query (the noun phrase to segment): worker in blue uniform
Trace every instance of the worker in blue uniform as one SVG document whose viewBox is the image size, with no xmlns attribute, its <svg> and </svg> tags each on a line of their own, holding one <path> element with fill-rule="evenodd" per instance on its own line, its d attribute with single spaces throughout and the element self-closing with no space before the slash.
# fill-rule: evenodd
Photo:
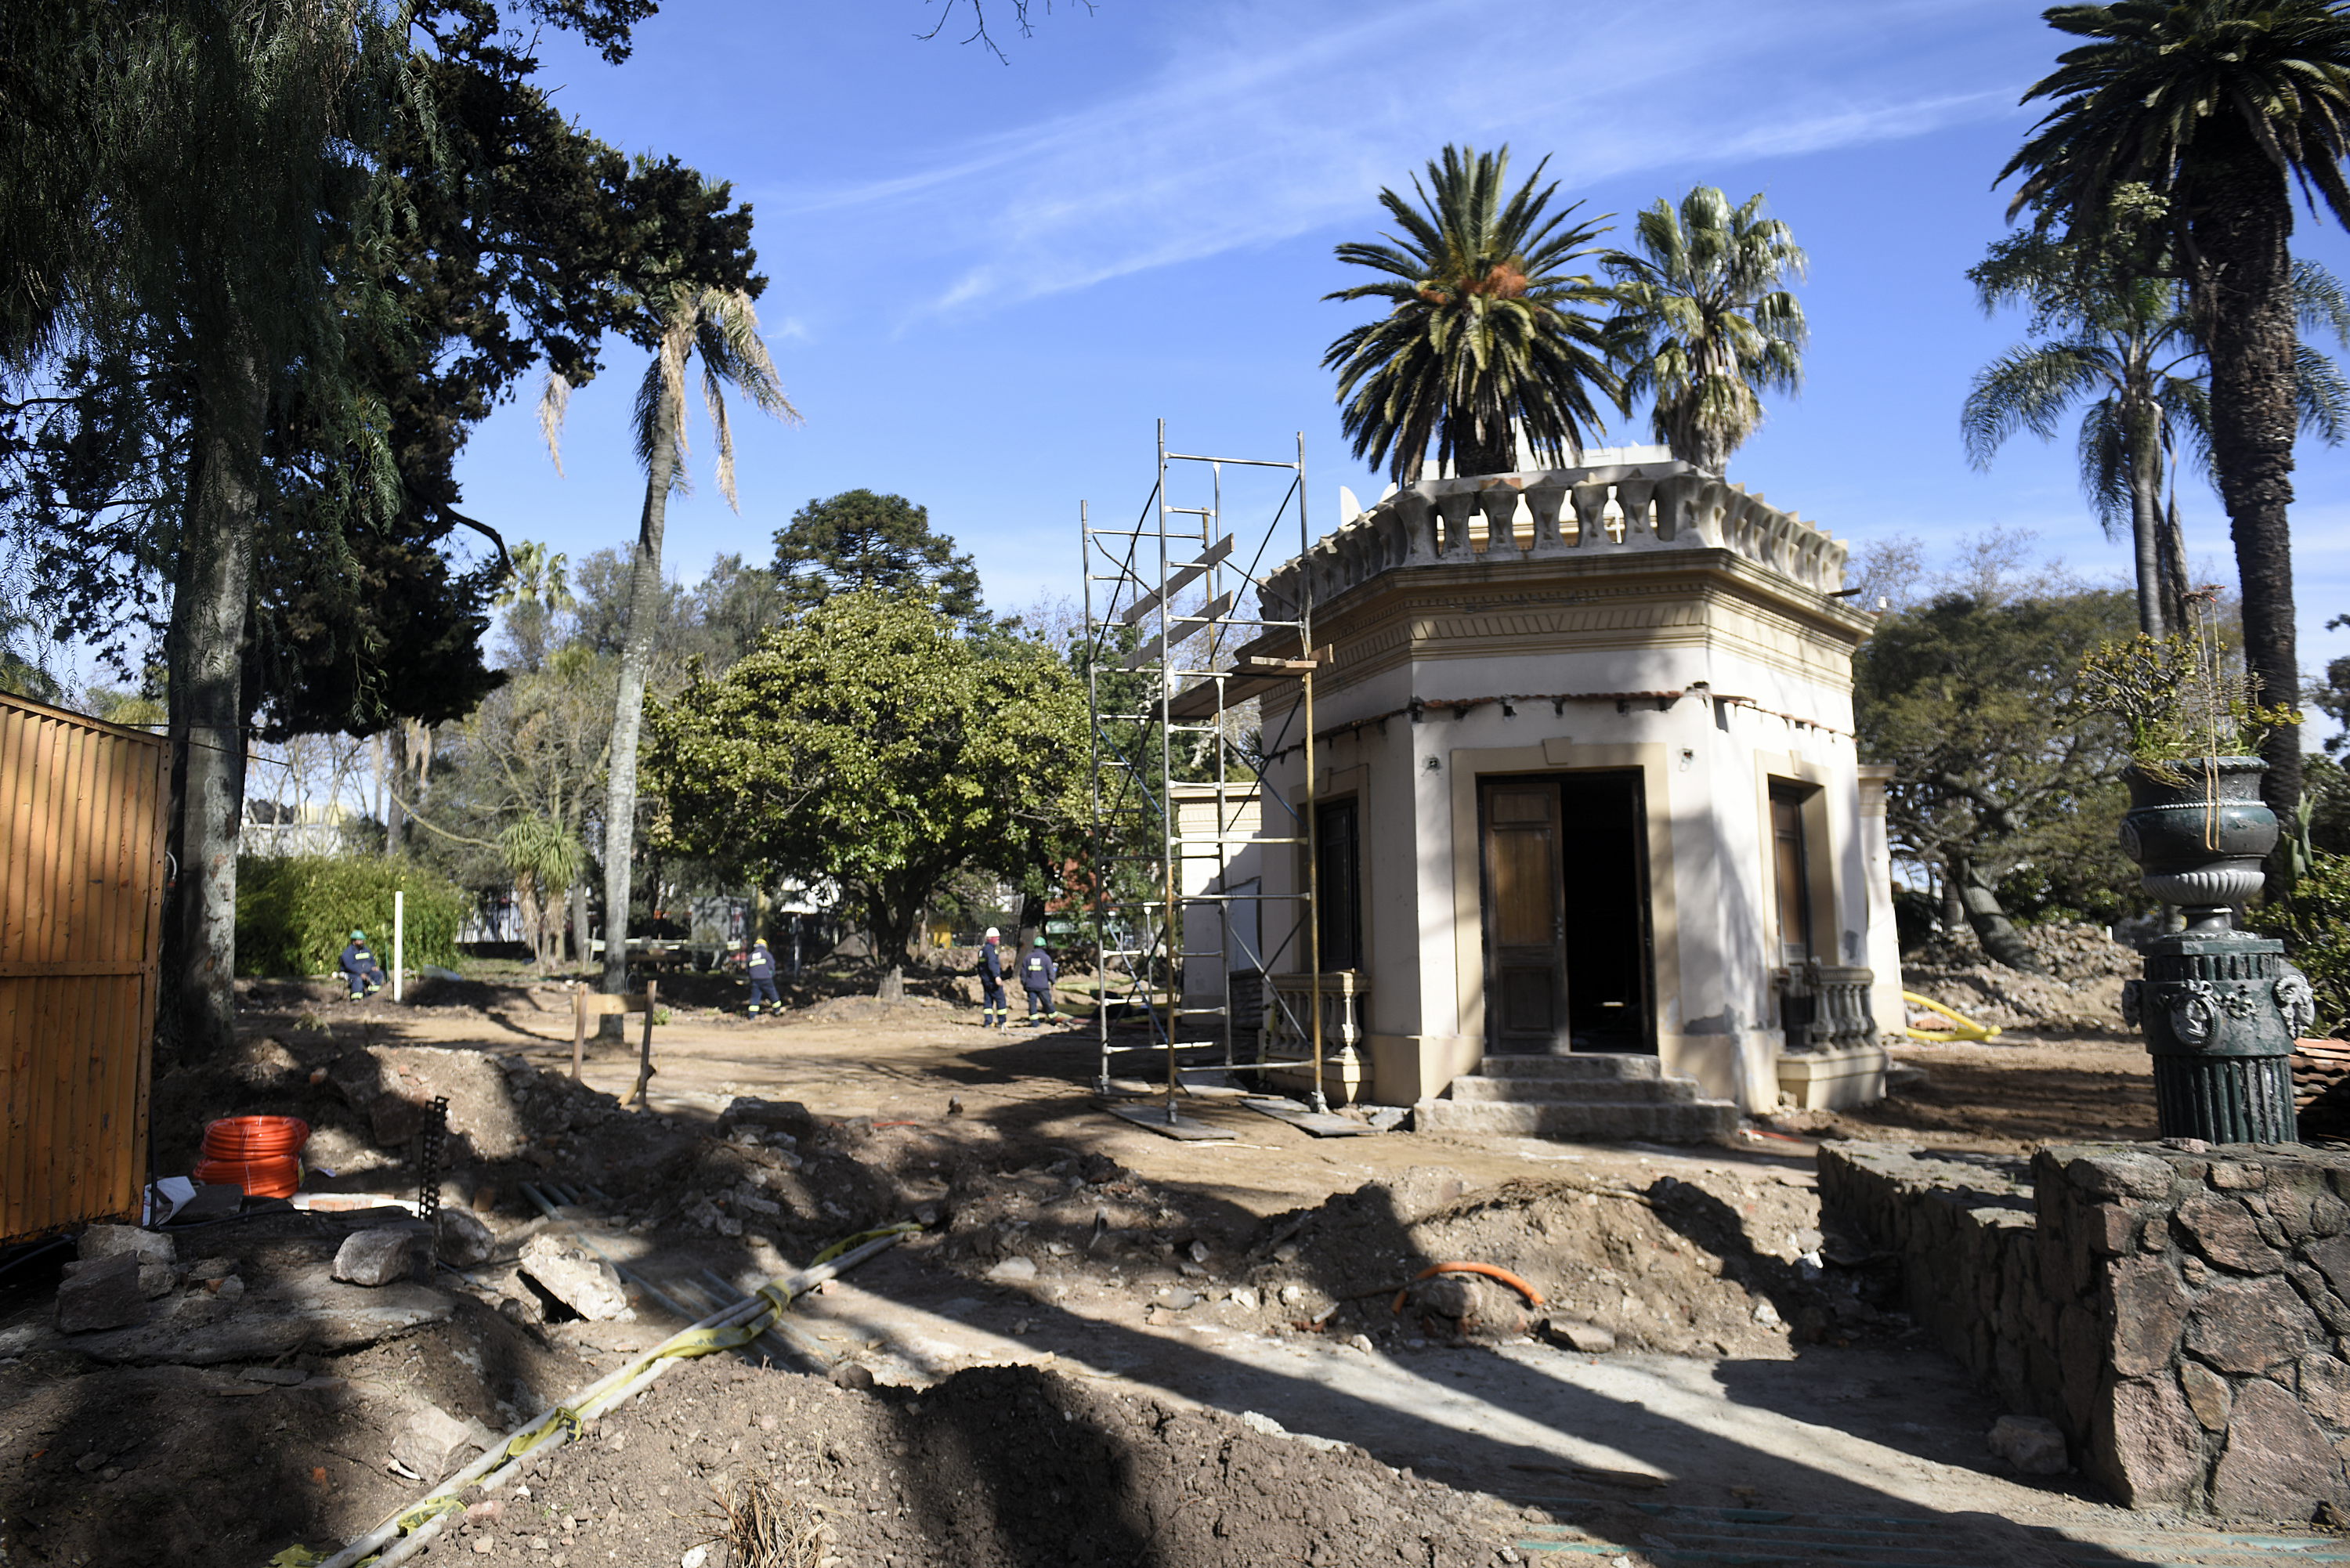
<svg viewBox="0 0 2350 1568">
<path fill-rule="evenodd" d="M 775 981 L 775 970 L 774 959 L 766 942 L 762 939 L 754 942 L 746 960 L 745 971 L 750 985 L 750 1000 L 746 1013 L 755 1017 L 760 1013 L 763 1003 L 774 1013 L 780 1013 L 782 1009 L 779 992 Z"/>
<path fill-rule="evenodd" d="M 350 1000 L 357 1001 L 373 993 L 387 982 L 387 977 L 366 944 L 364 930 L 355 929 L 349 934 L 349 939 L 338 960 L 338 966 L 348 984 Z"/>
<path fill-rule="evenodd" d="M 1027 1023 L 1055 1021 L 1058 1016 L 1053 991 L 1057 970 L 1046 948 L 1044 935 L 1035 937 L 1033 948 L 1020 958 L 1018 969 L 1019 976 L 1028 1004 Z"/>
<path fill-rule="evenodd" d="M 1008 1022 L 1008 1004 L 1004 984 L 1004 969 L 1000 929 L 992 926 L 985 930 L 978 971 L 983 992 L 983 1027 L 1003 1028 Z"/>
</svg>

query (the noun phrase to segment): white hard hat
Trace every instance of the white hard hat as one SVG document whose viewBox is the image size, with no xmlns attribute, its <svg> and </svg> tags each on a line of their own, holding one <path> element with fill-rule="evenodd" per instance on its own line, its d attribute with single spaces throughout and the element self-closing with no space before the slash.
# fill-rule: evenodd
<svg viewBox="0 0 2350 1568">
<path fill-rule="evenodd" d="M 1001 933 L 997 927 L 991 926 L 984 931 L 984 939 L 989 940 L 999 940 Z"/>
</svg>

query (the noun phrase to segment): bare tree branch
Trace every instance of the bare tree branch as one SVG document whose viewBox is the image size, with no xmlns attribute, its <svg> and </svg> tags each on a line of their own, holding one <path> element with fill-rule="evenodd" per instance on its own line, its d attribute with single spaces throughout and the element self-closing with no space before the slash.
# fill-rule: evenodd
<svg viewBox="0 0 2350 1568">
<path fill-rule="evenodd" d="M 966 45 L 979 41 L 1004 65 L 1011 62 L 991 31 L 984 8 L 989 0 L 943 0 L 943 7 L 931 29 L 915 36 L 925 42 L 937 37 L 960 8 L 967 4 L 973 16 L 973 31 L 961 41 Z M 1034 36 L 1031 8 L 1036 0 L 1010 0 L 1014 26 L 1023 38 Z M 1096 0 L 1075 0 L 1090 14 L 1096 10 Z M 1049 15 L 1055 0 L 1043 0 L 1044 10 Z M 997 0 L 1001 17 L 1003 0 Z"/>
</svg>

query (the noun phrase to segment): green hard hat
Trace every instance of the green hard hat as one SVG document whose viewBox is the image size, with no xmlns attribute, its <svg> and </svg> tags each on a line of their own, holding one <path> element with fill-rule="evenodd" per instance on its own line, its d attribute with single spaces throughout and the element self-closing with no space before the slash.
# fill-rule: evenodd
<svg viewBox="0 0 2350 1568">
<path fill-rule="evenodd" d="M 363 930 L 355 929 L 349 932 L 349 940 L 356 941 L 364 940 L 365 934 Z"/>
</svg>

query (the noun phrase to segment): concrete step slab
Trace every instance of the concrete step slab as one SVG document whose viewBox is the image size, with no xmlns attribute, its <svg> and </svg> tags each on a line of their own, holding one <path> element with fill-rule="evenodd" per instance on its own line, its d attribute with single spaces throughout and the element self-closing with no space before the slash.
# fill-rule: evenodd
<svg viewBox="0 0 2350 1568">
<path fill-rule="evenodd" d="M 1531 1103 L 1580 1102 L 1621 1104 L 1695 1102 L 1700 1096 L 1696 1081 L 1683 1078 L 1612 1080 L 1493 1077 L 1479 1073 L 1453 1079 L 1450 1093 L 1453 1100 L 1484 1103 Z"/>
<path fill-rule="evenodd" d="M 1559 1055 L 1486 1055 L 1479 1065 L 1480 1075 L 1500 1078 L 1591 1081 L 1655 1081 L 1662 1076 L 1659 1059 L 1653 1055 L 1607 1053 L 1587 1053 Z"/>
<path fill-rule="evenodd" d="M 1659 1142 L 1703 1142 L 1734 1134 L 1739 1122 L 1739 1109 L 1733 1102 L 1703 1100 L 1672 1104 L 1575 1101 L 1525 1103 L 1451 1100 L 1422 1100 L 1415 1108 L 1416 1127 L 1423 1132 L 1569 1138 L 1613 1141 L 1634 1139 Z"/>
</svg>

